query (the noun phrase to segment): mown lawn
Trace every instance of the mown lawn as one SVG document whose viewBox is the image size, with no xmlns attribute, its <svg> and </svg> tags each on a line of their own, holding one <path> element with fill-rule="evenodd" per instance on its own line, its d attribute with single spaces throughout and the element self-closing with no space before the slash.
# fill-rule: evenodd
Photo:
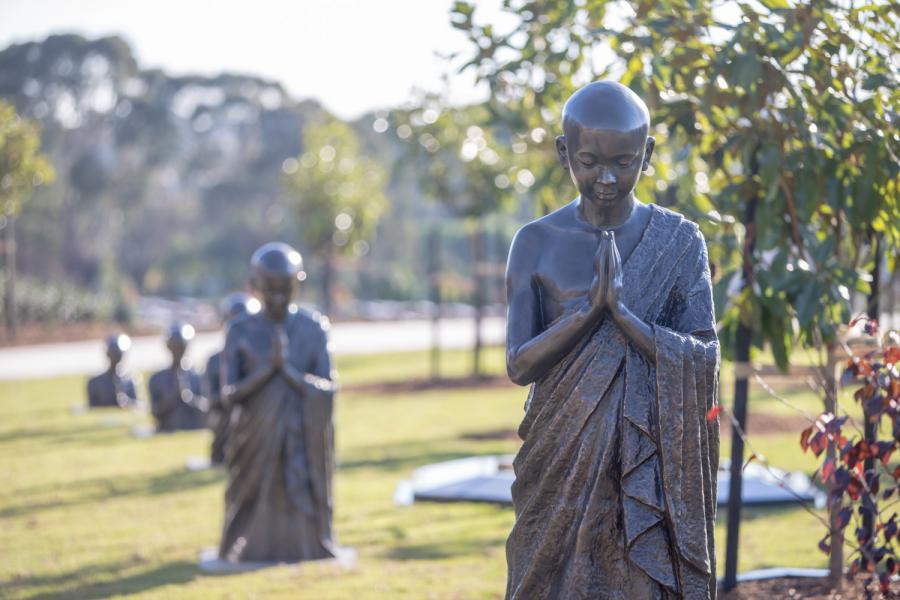
<svg viewBox="0 0 900 600">
<path fill-rule="evenodd" d="M 229 576 L 205 576 L 196 567 L 198 552 L 217 543 L 222 516 L 223 476 L 219 471 L 188 472 L 186 458 L 206 455 L 210 439 L 206 432 L 189 432 L 141 440 L 129 436 L 130 426 L 148 420 L 143 415 L 113 411 L 73 414 L 70 405 L 84 401 L 82 377 L 0 384 L 0 598 L 98 598 L 119 595 L 166 598 L 502 598 L 505 581 L 504 540 L 513 520 L 510 508 L 472 504 L 419 504 L 409 507 L 396 507 L 391 500 L 396 484 L 420 465 L 476 454 L 512 453 L 518 444 L 507 440 L 476 440 L 466 435 L 514 429 L 520 417 L 526 390 L 512 386 L 393 392 L 358 385 L 423 377 L 429 372 L 426 352 L 373 357 L 349 357 L 338 364 L 346 391 L 340 396 L 337 420 L 336 530 L 341 543 L 355 547 L 360 555 L 356 569 L 344 573 L 332 565 L 308 564 Z M 800 508 L 747 510 L 741 541 L 741 570 L 780 565 L 816 567 L 826 562 L 815 546 L 822 533 L 820 524 Z M 797 431 L 751 432 L 755 448 L 777 466 L 813 471 L 813 460 L 799 453 Z M 444 375 L 466 374 L 470 358 L 466 352 L 445 353 Z M 503 360 L 500 349 L 489 349 L 484 359 L 488 372 L 501 373 Z M 778 404 L 755 392 L 752 405 L 776 415 L 785 414 Z M 814 399 L 795 385 L 787 392 L 807 408 L 815 409 Z M 716 530 L 720 549 L 724 549 L 724 518 Z M 723 439 L 723 455 L 728 455 L 729 443 Z"/>
</svg>

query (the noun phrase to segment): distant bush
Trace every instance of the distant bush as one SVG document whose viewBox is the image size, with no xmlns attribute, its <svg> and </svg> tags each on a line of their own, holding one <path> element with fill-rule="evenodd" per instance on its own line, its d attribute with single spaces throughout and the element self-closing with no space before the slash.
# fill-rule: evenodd
<svg viewBox="0 0 900 600">
<path fill-rule="evenodd" d="M 86 290 L 67 282 L 43 281 L 28 277 L 19 277 L 16 283 L 16 315 L 19 323 L 48 323 L 64 321 L 77 321 L 81 322 L 115 320 L 122 322 L 130 321 L 132 310 L 125 300 L 109 294 L 102 294 Z M 5 278 L 0 274 L 0 298 L 5 295 Z M 4 308 L 0 302 L 0 316 L 4 315 Z"/>
</svg>

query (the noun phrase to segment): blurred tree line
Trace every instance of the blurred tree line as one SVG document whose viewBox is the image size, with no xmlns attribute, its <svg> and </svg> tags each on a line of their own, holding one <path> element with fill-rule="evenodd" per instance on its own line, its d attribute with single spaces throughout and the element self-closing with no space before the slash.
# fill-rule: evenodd
<svg viewBox="0 0 900 600">
<path fill-rule="evenodd" d="M 48 315 L 47 288 L 61 291 L 49 296 L 104 297 L 104 315 L 77 312 L 88 318 L 128 317 L 128 307 L 138 295 L 213 297 L 245 284 L 247 257 L 262 243 L 279 238 L 297 246 L 307 257 L 311 288 L 305 299 L 327 307 L 359 299 L 427 300 L 429 290 L 427 278 L 428 222 L 447 230 L 443 241 L 447 268 L 459 268 L 456 282 L 469 280 L 466 216 L 446 204 L 423 202 L 423 180 L 409 162 L 404 135 L 392 114 L 367 115 L 352 123 L 340 122 L 313 100 L 295 101 L 277 83 L 246 75 L 172 77 L 161 71 L 140 69 L 126 43 L 117 37 L 90 40 L 74 35 L 54 35 L 43 41 L 14 45 L 0 52 L 0 98 L 10 102 L 21 116 L 40 126 L 43 149 L 58 175 L 56 183 L 39 188 L 18 219 L 18 263 L 27 306 L 22 315 Z M 448 300 L 471 302 L 473 291 L 459 285 L 445 294 Z M 489 301 L 502 302 L 502 279 L 495 276 Z M 496 235 L 508 241 L 514 226 L 499 227 Z M 505 253 L 494 253 L 502 265 Z"/>
</svg>

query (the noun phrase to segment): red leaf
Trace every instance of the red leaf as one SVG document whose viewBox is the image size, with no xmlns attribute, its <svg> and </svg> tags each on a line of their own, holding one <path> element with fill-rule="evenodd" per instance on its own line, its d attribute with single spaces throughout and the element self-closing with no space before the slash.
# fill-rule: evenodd
<svg viewBox="0 0 900 600">
<path fill-rule="evenodd" d="M 809 444 L 809 438 L 813 431 L 813 427 L 811 426 L 802 431 L 800 439 L 800 443 L 801 447 L 804 452 L 808 450 Z"/>
<path fill-rule="evenodd" d="M 854 501 L 858 501 L 863 490 L 862 483 L 858 479 L 854 478 L 848 484 L 846 492 L 850 497 Z"/>
<path fill-rule="evenodd" d="M 842 509 L 838 514 L 836 520 L 836 527 L 840 530 L 844 529 L 849 522 L 852 514 L 852 507 L 848 506 Z"/>
<path fill-rule="evenodd" d="M 823 482 L 827 482 L 830 478 L 834 472 L 834 461 L 831 459 L 827 459 L 822 467 L 821 473 L 821 477 Z"/>
<path fill-rule="evenodd" d="M 889 461 L 891 456 L 895 449 L 893 442 L 880 442 L 880 455 L 879 457 L 882 463 L 885 467 L 888 466 Z"/>
<path fill-rule="evenodd" d="M 857 362 L 858 373 L 864 377 L 871 375 L 874 371 L 868 361 L 864 359 L 860 359 L 858 363 Z"/>
<path fill-rule="evenodd" d="M 716 405 L 709 409 L 706 416 L 706 420 L 709 422 L 712 422 L 716 420 L 722 408 L 721 405 Z"/>
<path fill-rule="evenodd" d="M 884 351 L 884 361 L 888 364 L 892 364 L 900 361 L 900 346 L 888 346 Z"/>
<path fill-rule="evenodd" d="M 818 431 L 812 438 L 809 443 L 810 450 L 812 450 L 816 457 L 820 456 L 825 449 L 827 445 L 827 437 L 822 431 Z"/>
</svg>

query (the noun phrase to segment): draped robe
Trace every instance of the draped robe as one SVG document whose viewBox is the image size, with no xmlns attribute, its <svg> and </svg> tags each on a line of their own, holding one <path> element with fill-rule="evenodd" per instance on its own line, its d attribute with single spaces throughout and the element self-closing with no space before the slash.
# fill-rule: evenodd
<svg viewBox="0 0 900 600">
<path fill-rule="evenodd" d="M 224 352 L 220 351 L 212 355 L 208 360 L 205 372 L 205 393 L 209 403 L 208 425 L 213 434 L 213 440 L 211 448 L 211 464 L 221 464 L 224 460 L 224 448 L 227 437 L 230 420 L 230 408 L 224 404 L 221 395 L 221 365 Z"/>
<path fill-rule="evenodd" d="M 714 534 L 718 456 L 718 420 L 707 421 L 708 410 L 717 403 L 719 357 L 706 246 L 697 226 L 672 212 L 655 206 L 638 245 L 623 265 L 622 301 L 654 330 L 655 363 L 644 358 L 608 316 L 531 388 L 519 434 L 524 442 L 514 461 L 516 479 L 512 490 L 516 521 L 507 543 L 508 574 L 507 599 L 536 600 L 547 598 L 623 599 L 666 598 L 708 599 L 716 597 Z"/>
<path fill-rule="evenodd" d="M 126 374 L 121 375 L 109 370 L 90 379 L 87 386 L 88 400 L 89 407 L 127 407 L 132 406 L 137 403 L 136 387 L 133 380 Z"/>
<path fill-rule="evenodd" d="M 199 374 L 192 369 L 181 369 L 177 371 L 170 367 L 153 374 L 149 379 L 148 386 L 151 402 L 151 410 L 156 422 L 157 431 L 161 432 L 200 429 L 206 426 L 205 400 L 202 395 L 202 384 Z M 187 403 L 184 399 L 183 390 L 190 390 L 192 396 Z"/>
<path fill-rule="evenodd" d="M 232 407 L 231 421 L 225 448 L 225 463 L 228 473 L 224 529 L 219 553 L 222 559 L 233 561 L 263 561 L 292 562 L 333 557 L 331 485 L 334 465 L 333 412 L 333 392 L 313 389 L 303 394 L 291 387 L 281 374 L 276 374 L 258 390 Z M 297 371 L 331 379 L 332 373 L 324 321 L 319 315 L 301 311 L 291 314 L 283 325 L 276 324 L 262 314 L 243 316 L 233 322 L 227 334 L 222 369 L 222 385 L 235 384 L 271 361 L 277 328 L 283 326 L 287 338 L 289 362 Z"/>
</svg>

